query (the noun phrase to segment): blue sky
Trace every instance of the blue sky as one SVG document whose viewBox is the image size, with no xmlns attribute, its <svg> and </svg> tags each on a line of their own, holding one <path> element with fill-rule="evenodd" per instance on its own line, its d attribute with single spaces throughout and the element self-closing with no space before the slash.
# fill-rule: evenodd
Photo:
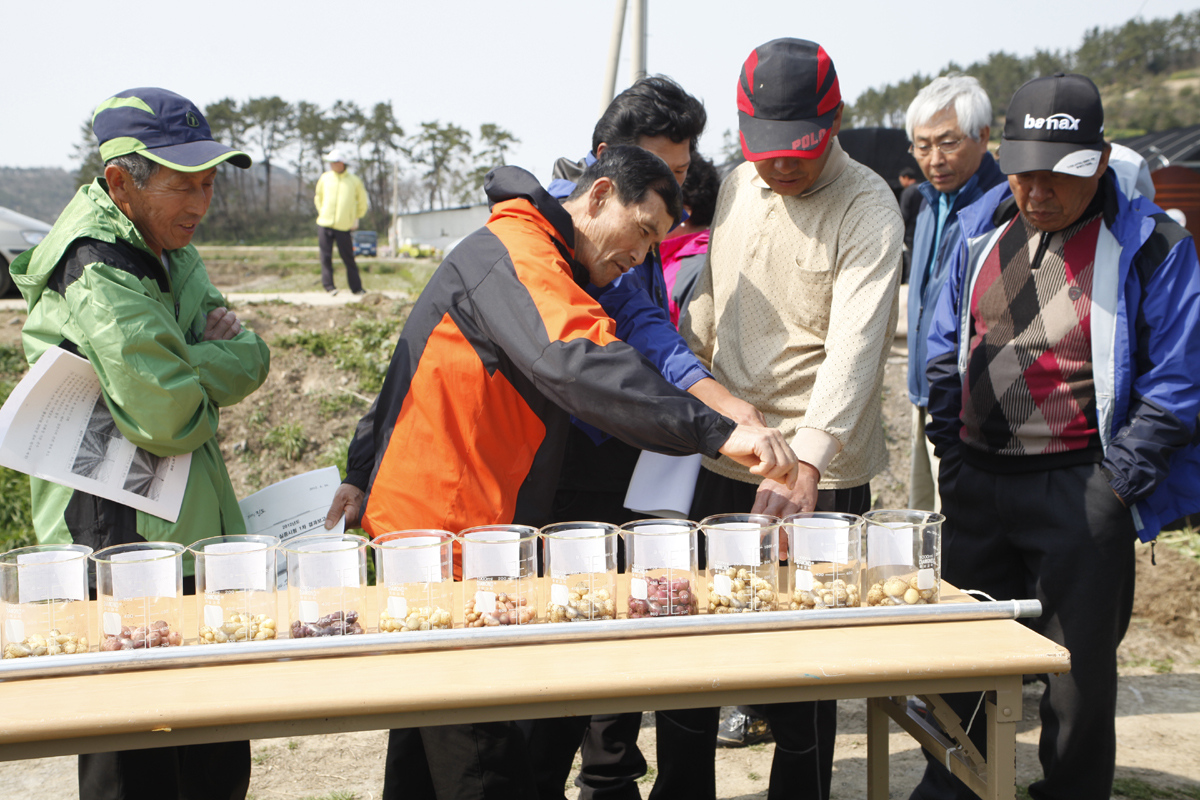
<svg viewBox="0 0 1200 800">
<path fill-rule="evenodd" d="M 156 3 L 123 19 L 114 16 L 117 6 L 70 0 L 66 2 L 8 3 L 4 11 L 6 79 L 0 93 L 7 116 L 0 130 L 0 163 L 6 166 L 73 166 L 70 157 L 82 121 L 99 101 L 130 86 L 159 85 L 185 95 L 201 106 L 218 98 L 274 95 L 326 105 L 345 98 L 364 106 L 391 99 L 400 123 L 411 131 L 423 120 L 452 121 L 476 131 L 480 123 L 496 122 L 523 140 L 510 159 L 546 180 L 555 157 L 583 155 L 598 113 L 613 17 L 613 0 L 539 0 L 420 2 L 228 2 Z M 999 49 L 1026 55 L 1036 49 L 1076 48 L 1089 28 L 1118 25 L 1138 13 L 1148 20 L 1199 7 L 1195 0 L 1010 0 L 1000 5 L 878 1 L 805 3 L 788 0 L 649 0 L 648 69 L 670 75 L 707 104 L 710 122 L 700 149 L 711 155 L 720 148 L 722 131 L 737 127 L 734 89 L 741 63 L 756 45 L 779 36 L 807 37 L 823 44 L 837 65 L 844 97 L 851 102 L 861 91 L 920 72 L 931 73 L 952 59 L 965 65 Z M 629 43 L 626 32 L 617 91 L 629 84 Z"/>
</svg>

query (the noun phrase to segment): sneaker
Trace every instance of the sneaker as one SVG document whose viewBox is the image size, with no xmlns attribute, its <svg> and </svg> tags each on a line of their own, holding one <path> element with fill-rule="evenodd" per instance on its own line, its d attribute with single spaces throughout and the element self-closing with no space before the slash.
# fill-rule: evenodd
<svg viewBox="0 0 1200 800">
<path fill-rule="evenodd" d="M 739 707 L 722 708 L 722 716 L 719 726 L 717 738 L 717 746 L 730 748 L 746 746 L 770 741 L 772 736 L 767 719 L 755 715 L 744 713 Z"/>
<path fill-rule="evenodd" d="M 337 288 L 330 288 L 326 290 L 327 294 L 331 296 L 336 296 L 339 291 Z"/>
<path fill-rule="evenodd" d="M 364 296 L 368 294 L 368 291 L 364 289 L 357 290 L 351 293 L 355 296 Z"/>
</svg>

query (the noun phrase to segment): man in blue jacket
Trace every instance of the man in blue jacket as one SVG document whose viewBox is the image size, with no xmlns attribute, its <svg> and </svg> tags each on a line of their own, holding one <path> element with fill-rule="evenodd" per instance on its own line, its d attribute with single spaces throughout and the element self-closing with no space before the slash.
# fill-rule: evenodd
<svg viewBox="0 0 1200 800">
<path fill-rule="evenodd" d="M 927 180 L 916 188 L 924 200 L 917 217 L 912 246 L 907 328 L 909 357 L 908 390 L 913 407 L 912 450 L 909 508 L 938 511 L 937 460 L 925 435 L 929 386 L 925 376 L 926 342 L 936 300 L 946 280 L 946 269 L 961 240 L 958 213 L 1005 179 L 987 149 L 993 110 L 988 96 L 974 77 L 943 75 L 923 88 L 908 108 L 906 124 L 912 152 Z"/>
<path fill-rule="evenodd" d="M 1043 615 L 1030 626 L 1071 650 L 1071 672 L 1049 676 L 1041 703 L 1043 779 L 1028 787 L 1032 798 L 1109 799 L 1115 758 L 1116 649 L 1128 626 L 1134 596 L 1134 536 L 1153 541 L 1161 525 L 1200 508 L 1200 382 L 1200 267 L 1191 235 L 1108 168 L 1111 147 L 1103 140 L 1103 110 L 1096 86 L 1083 75 L 1058 75 L 1032 80 L 1018 90 L 1009 106 L 998 162 L 1008 179 L 959 215 L 962 237 L 936 308 L 928 342 L 929 436 L 942 460 L 943 574 L 949 582 L 1003 599 L 1034 596 L 1043 604 Z M 945 767 L 931 762 L 913 798 L 974 797 Z M 961 717 L 969 720 L 980 698 L 977 694 L 949 698 Z"/>
<path fill-rule="evenodd" d="M 758 410 L 732 395 L 712 377 L 687 346 L 670 320 L 667 290 L 656 246 L 643 261 L 604 289 L 589 284 L 586 288 L 617 324 L 617 335 L 653 362 L 667 380 L 738 423 L 766 424 Z M 560 799 L 577 748 L 582 750 L 582 767 L 575 783 L 581 788 L 580 799 L 637 800 L 640 796 L 636 780 L 646 773 L 646 763 L 636 744 L 641 724 L 641 712 L 531 721 L 521 724 L 528 734 L 541 800 Z M 548 193 L 564 199 L 575 189 L 575 182 L 606 148 L 633 144 L 662 158 L 682 186 L 707 119 L 703 105 L 666 76 L 652 76 L 640 79 L 613 100 L 594 128 L 592 150 L 578 163 L 565 158 L 557 160 Z M 625 495 L 640 451 L 576 419 L 568 438 L 554 509 L 556 521 L 591 520 L 622 524 L 639 517 L 624 506 Z"/>
<path fill-rule="evenodd" d="M 724 389 L 692 353 L 670 320 L 667 291 L 656 247 L 643 262 L 604 289 L 589 285 L 587 289 L 617 323 L 617 335 L 652 361 L 667 380 L 738 423 L 764 425 L 760 412 Z M 592 150 L 578 163 L 562 157 L 554 164 L 554 179 L 546 189 L 552 196 L 564 198 L 574 189 L 575 179 L 607 148 L 620 145 L 635 145 L 660 157 L 671 169 L 682 186 L 697 145 L 707 120 L 703 104 L 665 76 L 651 76 L 640 79 L 614 99 L 593 129 Z M 554 514 L 559 521 L 594 520 L 622 524 L 636 518 L 623 502 L 639 451 L 578 421 L 570 434 Z"/>
</svg>

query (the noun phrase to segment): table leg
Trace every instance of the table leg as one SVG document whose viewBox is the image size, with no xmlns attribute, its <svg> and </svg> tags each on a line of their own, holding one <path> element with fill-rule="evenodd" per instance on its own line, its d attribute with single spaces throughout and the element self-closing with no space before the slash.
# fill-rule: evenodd
<svg viewBox="0 0 1200 800">
<path fill-rule="evenodd" d="M 1021 676 L 1009 676 L 998 681 L 998 686 L 993 699 L 990 694 L 986 702 L 988 733 L 987 773 L 988 777 L 988 800 L 1014 800 L 1016 779 L 1015 760 L 1015 740 L 1018 722 L 1022 719 Z"/>
<path fill-rule="evenodd" d="M 867 800 L 889 800 L 889 734 L 888 730 L 889 716 L 884 709 L 882 698 L 867 698 Z"/>
</svg>

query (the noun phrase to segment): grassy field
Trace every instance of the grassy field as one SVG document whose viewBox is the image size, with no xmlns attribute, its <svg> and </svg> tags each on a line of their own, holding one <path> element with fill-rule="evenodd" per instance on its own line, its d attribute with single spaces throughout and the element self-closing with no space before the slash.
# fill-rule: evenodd
<svg viewBox="0 0 1200 800">
<path fill-rule="evenodd" d="M 200 246 L 199 250 L 214 283 L 225 292 L 298 292 L 321 291 L 319 254 L 316 247 L 242 247 Z M 438 261 L 434 259 L 360 257 L 356 259 L 364 289 L 368 291 L 401 291 L 417 295 L 436 268 Z M 347 288 L 345 269 L 335 252 L 333 265 L 335 284 L 344 292 Z"/>
</svg>

